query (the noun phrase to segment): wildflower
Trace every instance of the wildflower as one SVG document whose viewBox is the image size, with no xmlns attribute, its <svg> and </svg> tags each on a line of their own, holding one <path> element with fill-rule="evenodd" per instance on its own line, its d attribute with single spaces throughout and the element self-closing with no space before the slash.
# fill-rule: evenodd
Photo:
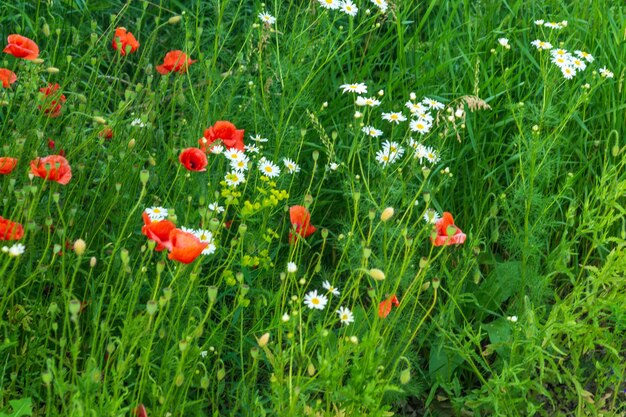
<svg viewBox="0 0 626 417">
<path fill-rule="evenodd" d="M 275 23 L 276 19 L 268 13 L 266 12 L 262 12 L 258 14 L 259 19 L 265 23 L 267 25 L 271 25 Z"/>
<path fill-rule="evenodd" d="M 126 28 L 120 27 L 115 30 L 114 37 L 112 41 L 112 48 L 115 50 L 119 50 L 120 54 L 124 56 L 128 53 L 132 53 L 136 51 L 139 47 L 139 43 L 136 39 L 132 33 L 127 31 Z"/>
<path fill-rule="evenodd" d="M 367 92 L 367 86 L 363 83 L 355 83 L 351 84 L 344 84 L 339 87 L 343 89 L 343 93 L 350 92 L 356 93 L 359 94 L 366 94 Z"/>
<path fill-rule="evenodd" d="M 280 169 L 277 165 L 272 162 L 268 160 L 264 160 L 259 163 L 259 167 L 258 168 L 264 176 L 268 177 L 269 178 L 277 177 L 280 173 Z"/>
<path fill-rule="evenodd" d="M 576 72 L 576 71 L 573 67 L 569 66 L 562 66 L 561 69 L 563 75 L 565 79 L 571 79 L 575 76 Z"/>
<path fill-rule="evenodd" d="M 192 171 L 197 171 L 199 172 L 206 171 L 206 167 L 208 163 L 206 153 L 197 148 L 185 148 L 179 156 L 179 161 L 184 165 L 187 170 Z"/>
<path fill-rule="evenodd" d="M 592 62 L 594 61 L 594 57 L 590 54 L 586 52 L 578 50 L 574 53 L 579 57 L 586 60 L 591 63 Z"/>
<path fill-rule="evenodd" d="M 214 125 L 208 128 L 204 131 L 203 138 L 200 139 L 200 148 L 204 151 L 206 151 L 207 146 L 218 140 L 222 142 L 227 149 L 234 148 L 244 152 L 244 129 L 237 129 L 234 124 L 228 121 L 217 121 Z"/>
<path fill-rule="evenodd" d="M 420 112 L 424 112 L 427 110 L 425 106 L 421 103 L 418 102 L 416 103 L 412 101 L 408 101 L 405 103 L 405 107 L 407 107 L 412 114 L 414 114 Z"/>
<path fill-rule="evenodd" d="M 357 15 L 358 9 L 354 3 L 353 4 L 351 0 L 345 0 L 340 3 L 340 9 L 345 13 L 353 17 Z"/>
<path fill-rule="evenodd" d="M 296 264 L 293 262 L 289 262 L 287 265 L 287 272 L 290 273 L 295 273 L 297 270 L 298 269 Z"/>
<path fill-rule="evenodd" d="M 17 165 L 18 159 L 10 157 L 0 157 L 0 174 L 2 175 L 6 175 L 11 173 Z"/>
<path fill-rule="evenodd" d="M 283 158 L 283 162 L 287 171 L 290 173 L 295 173 L 300 172 L 300 168 L 295 162 L 288 158 Z"/>
<path fill-rule="evenodd" d="M 307 237 L 316 231 L 316 227 L 312 226 L 310 223 L 310 214 L 304 206 L 296 205 L 290 207 L 289 211 L 290 215 L 290 221 L 292 225 L 292 229 L 289 233 L 289 242 L 291 243 L 295 241 L 295 235 L 305 238 Z"/>
<path fill-rule="evenodd" d="M 334 10 L 339 9 L 340 5 L 340 4 L 339 0 L 318 0 L 321 6 L 325 8 L 330 10 Z"/>
<path fill-rule="evenodd" d="M 394 213 L 394 208 L 392 207 L 386 207 L 381 214 L 380 218 L 382 222 L 386 222 L 393 217 Z"/>
<path fill-rule="evenodd" d="M 231 171 L 225 175 L 225 180 L 228 186 L 235 187 L 241 183 L 245 181 L 245 177 L 243 173 L 239 171 L 235 170 Z"/>
<path fill-rule="evenodd" d="M 4 88 L 8 88 L 12 84 L 16 82 L 17 81 L 17 77 L 15 73 L 9 70 L 4 68 L 0 68 L 0 80 L 2 83 L 2 87 Z"/>
<path fill-rule="evenodd" d="M 407 119 L 402 113 L 398 112 L 391 112 L 389 113 L 382 113 L 382 118 L 390 122 L 394 122 L 397 124 L 402 121 L 406 121 Z"/>
<path fill-rule="evenodd" d="M 189 66 L 198 61 L 193 60 L 189 57 L 183 51 L 179 50 L 174 50 L 167 53 L 164 58 L 163 64 L 156 66 L 156 71 L 163 75 L 168 74 L 173 71 L 182 74 L 187 72 Z"/>
<path fill-rule="evenodd" d="M 43 93 L 43 98 L 45 105 L 43 108 L 44 113 L 53 118 L 57 117 L 61 114 L 62 104 L 66 102 L 66 97 L 62 94 L 57 93 L 60 87 L 58 83 L 53 84 L 49 83 L 48 86 L 40 89 L 40 92 Z M 40 110 L 43 106 L 39 106 Z"/>
<path fill-rule="evenodd" d="M 537 39 L 531 42 L 531 45 L 535 46 L 537 49 L 542 50 L 549 50 L 552 48 L 552 44 L 551 43 L 542 41 Z"/>
<path fill-rule="evenodd" d="M 508 49 L 510 49 L 509 40 L 506 38 L 499 38 L 498 41 L 499 44 L 504 47 Z"/>
<path fill-rule="evenodd" d="M 218 202 L 214 202 L 216 203 L 211 203 L 208 205 L 208 209 L 214 212 L 218 212 L 219 213 L 224 212 L 224 207 L 221 206 L 220 207 Z"/>
<path fill-rule="evenodd" d="M 250 139 L 256 142 L 262 143 L 264 142 L 268 142 L 268 139 L 266 138 L 262 138 L 260 134 L 257 134 L 253 136 L 251 134 Z"/>
<path fill-rule="evenodd" d="M 306 294 L 304 299 L 304 303 L 308 308 L 313 309 L 323 310 L 325 307 L 328 301 L 327 297 L 323 295 L 318 295 L 317 289 Z"/>
<path fill-rule="evenodd" d="M 581 59 L 576 58 L 572 58 L 570 64 L 578 71 L 582 71 L 586 69 L 586 65 L 584 61 Z"/>
<path fill-rule="evenodd" d="M 413 131 L 418 132 L 423 135 L 429 132 L 432 127 L 432 124 L 424 119 L 420 118 L 416 120 L 412 120 L 409 125 L 410 129 Z"/>
<path fill-rule="evenodd" d="M 377 6 L 383 13 L 387 11 L 388 4 L 386 0 L 371 0 L 371 2 Z"/>
<path fill-rule="evenodd" d="M 134 127 L 137 126 L 142 128 L 146 126 L 144 122 L 143 122 L 141 118 L 136 118 L 131 121 L 130 125 Z"/>
<path fill-rule="evenodd" d="M 561 56 L 569 59 L 570 57 L 571 59 L 571 55 L 567 50 L 560 48 L 556 49 L 554 49 L 550 52 L 552 56 Z"/>
<path fill-rule="evenodd" d="M 205 350 L 200 352 L 200 356 L 203 358 L 206 358 L 208 354 L 208 351 Z"/>
<path fill-rule="evenodd" d="M 62 155 L 52 155 L 42 158 L 38 158 L 30 162 L 31 173 L 34 175 L 46 180 L 58 182 L 60 184 L 64 185 L 68 184 L 72 176 L 71 168 L 67 160 Z"/>
<path fill-rule="evenodd" d="M 4 52 L 12 55 L 18 58 L 22 58 L 26 60 L 32 60 L 36 59 L 39 55 L 39 49 L 36 43 L 30 39 L 21 35 L 17 34 L 13 34 L 8 36 L 8 44 L 3 51 Z"/>
<path fill-rule="evenodd" d="M 444 105 L 436 100 L 428 98 L 424 98 L 424 100 L 422 101 L 428 108 L 433 109 L 440 110 L 444 108 Z"/>
<path fill-rule="evenodd" d="M 454 223 L 452 215 L 448 212 L 444 212 L 442 218 L 435 223 L 435 229 L 431 235 L 431 241 L 434 246 L 450 245 L 455 244 L 461 244 L 465 242 L 466 236 Z"/>
<path fill-rule="evenodd" d="M 336 171 L 339 167 L 339 163 L 338 165 L 336 162 L 332 162 L 328 164 L 328 169 L 332 171 Z"/>
<path fill-rule="evenodd" d="M 153 220 L 147 212 L 147 210 L 142 213 L 144 224 L 141 231 L 148 239 L 155 241 L 157 245 L 155 249 L 158 251 L 162 251 L 171 247 L 169 240 L 170 232 L 174 230 L 177 227 L 170 221 L 161 219 L 157 220 Z"/>
<path fill-rule="evenodd" d="M 548 22 L 544 24 L 544 26 L 553 29 L 562 29 L 563 27 L 564 26 L 559 23 L 555 22 Z"/>
<path fill-rule="evenodd" d="M 389 142 L 390 141 L 386 141 L 384 142 L 383 143 L 383 149 L 388 152 L 392 159 L 393 160 L 389 162 L 392 162 L 401 157 L 404 153 L 404 148 L 401 147 L 398 143 L 393 141 Z"/>
<path fill-rule="evenodd" d="M 231 160 L 230 163 L 232 169 L 237 170 L 241 172 L 243 171 L 247 171 L 248 169 L 249 158 L 248 157 L 244 155 L 243 157 L 237 160 Z"/>
<path fill-rule="evenodd" d="M 430 208 L 425 211 L 425 212 L 423 217 L 426 222 L 430 224 L 436 224 L 440 219 L 441 218 L 439 214 L 434 209 Z"/>
<path fill-rule="evenodd" d="M 544 20 L 535 20 L 534 23 L 535 25 L 542 26 L 544 24 Z"/>
<path fill-rule="evenodd" d="M 382 135 L 383 133 L 382 131 L 377 129 L 372 126 L 364 126 L 361 130 L 362 130 L 362 132 L 369 136 L 374 137 L 378 137 Z"/>
<path fill-rule="evenodd" d="M 599 70 L 600 75 L 604 78 L 613 78 L 614 76 L 613 72 L 612 72 L 605 67 L 604 67 Z"/>
<path fill-rule="evenodd" d="M 348 325 L 353 322 L 354 322 L 354 317 L 352 312 L 347 308 L 342 306 L 337 310 L 337 314 L 339 315 L 340 320 L 342 324 Z"/>
<path fill-rule="evenodd" d="M 515 316 L 507 316 L 507 320 L 513 323 L 517 323 L 518 319 L 518 317 L 514 315 Z"/>
<path fill-rule="evenodd" d="M 327 280 L 325 281 L 324 281 L 322 285 L 324 289 L 325 289 L 331 294 L 338 296 L 340 295 L 340 291 L 335 287 Z"/>
<path fill-rule="evenodd" d="M 571 61 L 567 58 L 563 56 L 558 56 L 559 55 L 552 57 L 551 62 L 558 66 L 560 68 L 571 66 Z"/>
<path fill-rule="evenodd" d="M 253 144 L 249 144 L 251 145 L 244 145 L 244 148 L 246 152 L 251 153 L 258 154 L 260 151 L 259 147 Z"/>
<path fill-rule="evenodd" d="M 437 163 L 440 159 L 437 153 L 434 149 L 430 147 L 426 147 L 425 150 L 425 158 L 432 164 Z"/>
<path fill-rule="evenodd" d="M 99 132 L 99 136 L 107 140 L 112 138 L 114 134 L 113 130 L 108 126 L 105 126 L 102 131 Z"/>
<path fill-rule="evenodd" d="M 354 103 L 358 106 L 368 106 L 373 107 L 378 106 L 380 105 L 380 101 L 374 98 L 368 98 L 360 96 L 359 95 Z"/>
<path fill-rule="evenodd" d="M 23 226 L 19 223 L 6 219 L 0 216 L 0 240 L 19 240 L 23 237 L 24 233 Z"/>
<path fill-rule="evenodd" d="M 140 404 L 132 410 L 133 414 L 137 417 L 148 417 L 147 412 L 144 405 L 142 404 Z"/>
<path fill-rule="evenodd" d="M 162 207 L 153 207 L 145 209 L 145 213 L 147 214 L 151 221 L 157 221 L 162 220 L 168 217 L 168 210 Z"/>
<path fill-rule="evenodd" d="M 214 242 L 212 232 L 206 230 L 200 229 L 192 232 L 201 242 L 208 244 L 205 249 L 200 253 L 203 255 L 209 255 L 213 254 L 216 250 L 216 246 Z"/>
<path fill-rule="evenodd" d="M 380 149 L 376 154 L 375 158 L 379 164 L 380 164 L 384 167 L 393 162 L 392 158 L 388 150 L 384 149 Z"/>
<path fill-rule="evenodd" d="M 22 243 L 18 243 L 13 245 L 8 249 L 8 255 L 12 257 L 16 257 L 22 255 L 25 251 L 25 247 Z"/>
<path fill-rule="evenodd" d="M 242 151 L 238 149 L 234 148 L 231 148 L 227 150 L 229 151 L 223 153 L 224 155 L 229 161 L 234 162 L 242 160 L 246 158 L 245 153 Z"/>
<path fill-rule="evenodd" d="M 286 313 L 282 315 L 281 319 L 283 322 L 287 322 L 291 319 L 290 318 L 289 314 Z"/>
<path fill-rule="evenodd" d="M 378 314 L 380 318 L 386 318 L 390 313 L 392 309 L 392 306 L 399 306 L 399 301 L 395 294 L 393 294 L 379 304 Z"/>
<path fill-rule="evenodd" d="M 168 248 L 170 252 L 168 255 L 168 259 L 175 260 L 187 264 L 193 262 L 205 249 L 210 244 L 206 242 L 202 242 L 194 234 L 180 230 L 175 228 L 169 232 L 169 244 Z"/>
</svg>

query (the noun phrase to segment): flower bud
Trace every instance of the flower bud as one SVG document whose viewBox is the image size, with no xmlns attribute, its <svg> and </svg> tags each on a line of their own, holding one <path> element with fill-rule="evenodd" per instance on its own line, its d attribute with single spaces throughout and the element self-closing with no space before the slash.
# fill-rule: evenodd
<svg viewBox="0 0 626 417">
<path fill-rule="evenodd" d="M 78 314 L 80 310 L 81 304 L 79 300 L 73 299 L 75 300 L 71 300 L 68 307 L 69 308 L 69 312 L 74 316 Z"/>
<path fill-rule="evenodd" d="M 54 67 L 47 67 L 45 71 L 50 74 L 55 74 L 59 73 L 60 70 L 58 68 Z"/>
<path fill-rule="evenodd" d="M 368 271 L 368 272 L 371 278 L 372 278 L 377 281 L 381 281 L 385 279 L 385 275 L 383 271 L 379 269 L 375 268 L 373 268 Z"/>
<path fill-rule="evenodd" d="M 82 239 L 77 239 L 74 243 L 73 248 L 75 252 L 78 256 L 82 256 L 84 253 L 86 249 L 86 244 L 84 240 Z"/>
<path fill-rule="evenodd" d="M 384 209 L 380 217 L 381 221 L 386 222 L 394 215 L 394 211 L 393 207 L 388 207 Z"/>
<path fill-rule="evenodd" d="M 270 336 L 269 332 L 265 332 L 261 337 L 257 339 L 257 343 L 259 347 L 263 348 L 264 347 L 268 344 Z"/>
<path fill-rule="evenodd" d="M 407 368 L 400 372 L 400 383 L 403 385 L 405 385 L 410 382 L 411 377 L 410 372 L 410 368 Z"/>
<path fill-rule="evenodd" d="M 93 118 L 94 122 L 98 123 L 99 124 L 105 125 L 106 124 L 106 120 L 102 117 L 98 116 L 94 116 Z"/>
<path fill-rule="evenodd" d="M 49 25 L 46 23 L 44 23 L 42 30 L 44 36 L 49 37 L 51 33 Z"/>
<path fill-rule="evenodd" d="M 178 15 L 176 16 L 170 17 L 168 20 L 168 24 L 174 25 L 180 22 L 182 18 L 182 16 Z"/>
<path fill-rule="evenodd" d="M 307 367 L 307 374 L 312 377 L 313 376 L 315 375 L 316 371 L 316 369 L 314 365 L 310 362 Z"/>
</svg>

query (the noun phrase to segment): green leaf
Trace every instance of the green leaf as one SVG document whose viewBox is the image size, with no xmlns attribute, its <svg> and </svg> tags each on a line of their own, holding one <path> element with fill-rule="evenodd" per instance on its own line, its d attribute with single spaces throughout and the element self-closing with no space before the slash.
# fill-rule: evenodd
<svg viewBox="0 0 626 417">
<path fill-rule="evenodd" d="M 6 414 L 0 411 L 0 417 L 15 417 L 28 416 L 32 416 L 32 402 L 31 398 L 25 398 L 21 399 L 8 401 L 10 405 L 13 410 L 10 414 Z"/>
<path fill-rule="evenodd" d="M 429 375 L 435 380 L 449 381 L 452 377 L 453 373 L 457 367 L 463 363 L 464 359 L 456 352 L 452 351 L 446 347 L 442 340 L 431 348 L 429 360 Z"/>
<path fill-rule="evenodd" d="M 491 344 L 493 348 L 501 357 L 507 359 L 510 355 L 510 346 L 509 342 L 511 337 L 511 325 L 505 318 L 500 318 L 482 326 L 487 332 Z"/>
</svg>

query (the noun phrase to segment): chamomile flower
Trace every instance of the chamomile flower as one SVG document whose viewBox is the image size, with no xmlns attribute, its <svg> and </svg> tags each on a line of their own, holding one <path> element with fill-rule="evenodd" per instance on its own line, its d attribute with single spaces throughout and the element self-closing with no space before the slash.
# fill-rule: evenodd
<svg viewBox="0 0 626 417">
<path fill-rule="evenodd" d="M 424 98 L 422 102 L 424 104 L 430 108 L 431 109 L 433 109 L 440 110 L 444 108 L 444 105 L 436 100 L 428 98 Z"/>
<path fill-rule="evenodd" d="M 430 208 L 425 211 L 423 217 L 426 223 L 433 224 L 437 223 L 440 219 L 441 218 L 438 212 L 431 208 Z"/>
<path fill-rule="evenodd" d="M 362 130 L 362 132 L 369 136 L 374 137 L 378 137 L 382 135 L 383 133 L 382 131 L 377 129 L 372 126 L 364 126 L 361 130 Z"/>
<path fill-rule="evenodd" d="M 576 53 L 575 54 L 582 59 L 584 59 L 588 62 L 590 62 L 590 63 L 594 61 L 594 57 L 590 54 L 586 52 L 578 50 L 574 52 Z"/>
<path fill-rule="evenodd" d="M 560 48 L 556 49 L 554 49 L 550 52 L 552 56 L 559 56 L 564 57 L 569 59 L 571 56 L 571 55 L 567 50 Z"/>
<path fill-rule="evenodd" d="M 432 126 L 432 124 L 424 119 L 420 118 L 416 120 L 412 120 L 409 125 L 410 129 L 415 132 L 418 132 L 423 135 L 427 133 L 431 130 Z"/>
<path fill-rule="evenodd" d="M 340 10 L 347 14 L 348 15 L 353 17 L 357 15 L 358 10 L 357 6 L 350 0 L 345 0 L 340 3 Z"/>
<path fill-rule="evenodd" d="M 433 164 L 437 163 L 440 159 L 440 158 L 438 154 L 434 149 L 430 147 L 426 147 L 426 153 L 425 158 L 432 164 Z"/>
<path fill-rule="evenodd" d="M 544 24 L 544 20 L 542 19 L 538 20 L 535 20 L 534 23 L 535 25 L 542 26 Z"/>
<path fill-rule="evenodd" d="M 324 295 L 317 293 L 317 289 L 306 294 L 303 301 L 306 306 L 310 309 L 314 309 L 323 310 L 328 302 L 328 298 Z"/>
<path fill-rule="evenodd" d="M 245 181 L 245 177 L 243 173 L 239 171 L 234 170 L 229 172 L 225 175 L 225 180 L 228 186 L 235 187 Z"/>
<path fill-rule="evenodd" d="M 548 50 L 552 49 L 552 44 L 546 41 L 542 41 L 537 39 L 531 42 L 531 45 L 535 46 L 537 49 L 542 50 Z"/>
<path fill-rule="evenodd" d="M 297 164 L 292 160 L 288 158 L 283 158 L 283 163 L 288 173 L 295 173 L 300 172 L 300 168 L 298 164 Z"/>
<path fill-rule="evenodd" d="M 268 139 L 264 138 L 262 138 L 260 134 L 255 134 L 257 135 L 250 136 L 250 140 L 261 143 L 264 142 L 268 142 Z"/>
<path fill-rule="evenodd" d="M 564 26 L 560 23 L 554 22 L 546 22 L 543 26 L 553 29 L 562 29 L 563 27 Z"/>
<path fill-rule="evenodd" d="M 412 142 L 408 143 L 414 148 L 414 156 L 413 154 L 414 159 L 419 159 L 419 163 L 421 164 L 426 157 L 428 150 L 423 144 L 416 142 L 410 143 Z"/>
<path fill-rule="evenodd" d="M 223 145 L 214 145 L 210 147 L 209 150 L 212 154 L 221 154 L 224 152 L 225 148 Z"/>
<path fill-rule="evenodd" d="M 8 255 L 12 257 L 16 257 L 22 255 L 25 251 L 25 247 L 22 243 L 17 243 L 8 248 Z"/>
<path fill-rule="evenodd" d="M 321 6 L 327 9 L 331 10 L 335 10 L 339 8 L 340 6 L 340 1 L 338 0 L 318 0 Z"/>
<path fill-rule="evenodd" d="M 242 151 L 235 148 L 229 148 L 224 154 L 228 160 L 232 162 L 234 161 L 238 161 L 242 160 L 246 158 L 245 154 Z"/>
<path fill-rule="evenodd" d="M 246 152 L 251 153 L 258 154 L 260 151 L 259 147 L 254 144 L 249 144 L 251 145 L 244 145 L 244 148 Z"/>
<path fill-rule="evenodd" d="M 412 101 L 408 101 L 405 103 L 405 107 L 407 107 L 412 114 L 414 114 L 420 112 L 424 112 L 428 109 L 423 105 L 425 104 L 418 102 L 416 103 Z"/>
<path fill-rule="evenodd" d="M 575 76 L 576 72 L 576 71 L 573 67 L 569 66 L 563 66 L 559 68 L 561 68 L 561 71 L 565 79 L 571 79 Z"/>
<path fill-rule="evenodd" d="M 230 160 L 230 164 L 232 169 L 240 171 L 247 171 L 248 169 L 249 158 L 245 155 L 241 158 L 236 160 Z"/>
<path fill-rule="evenodd" d="M 414 117 L 418 119 L 421 119 L 427 122 L 432 124 L 433 120 L 434 120 L 432 115 L 430 113 L 426 111 L 421 111 L 423 112 L 417 112 L 411 115 Z"/>
<path fill-rule="evenodd" d="M 343 89 L 343 93 L 345 93 L 350 92 L 360 94 L 366 94 L 367 92 L 367 86 L 363 83 L 354 83 L 350 84 L 344 84 L 339 87 Z"/>
<path fill-rule="evenodd" d="M 334 171 L 336 171 L 339 167 L 341 165 L 335 162 L 330 162 L 327 168 L 327 170 Z"/>
<path fill-rule="evenodd" d="M 551 59 L 551 62 L 558 66 L 558 67 L 562 68 L 566 66 L 571 66 L 571 63 L 569 58 L 563 56 L 557 55 Z"/>
<path fill-rule="evenodd" d="M 204 243 L 208 243 L 208 246 L 200 254 L 207 255 L 213 254 L 216 250 L 216 246 L 214 242 L 212 232 L 207 230 L 199 229 L 193 232 L 193 233 L 200 241 Z"/>
<path fill-rule="evenodd" d="M 392 156 L 389 151 L 385 149 L 380 149 L 376 154 L 376 159 L 378 163 L 385 167 L 393 162 Z"/>
<path fill-rule="evenodd" d="M 612 78 L 614 77 L 614 73 L 606 68 L 607 67 L 604 67 L 599 70 L 600 75 L 604 78 Z"/>
<path fill-rule="evenodd" d="M 148 215 L 151 221 L 159 221 L 164 219 L 167 218 L 168 214 L 168 210 L 162 207 L 152 207 L 144 209 L 147 215 Z"/>
<path fill-rule="evenodd" d="M 403 121 L 405 121 L 408 119 L 400 112 L 391 112 L 389 113 L 382 113 L 382 118 L 385 120 L 398 124 Z"/>
<path fill-rule="evenodd" d="M 288 262 L 287 267 L 287 272 L 292 274 L 296 272 L 298 268 L 297 269 L 297 265 L 293 262 Z"/>
<path fill-rule="evenodd" d="M 498 41 L 499 44 L 504 47 L 508 49 L 510 48 L 509 41 L 507 38 L 499 38 Z"/>
<path fill-rule="evenodd" d="M 401 157 L 404 153 L 404 148 L 401 147 L 397 142 L 391 141 L 386 141 L 384 142 L 383 143 L 383 149 L 387 150 L 394 160 Z"/>
<path fill-rule="evenodd" d="M 265 12 L 261 12 L 258 16 L 260 20 L 264 22 L 265 24 L 270 25 L 274 24 L 276 21 L 275 17 L 271 16 L 269 13 Z"/>
<path fill-rule="evenodd" d="M 383 13 L 387 11 L 388 5 L 387 1 L 385 0 L 371 0 L 371 2 L 377 6 Z"/>
<path fill-rule="evenodd" d="M 279 167 L 277 165 L 270 161 L 266 159 L 267 160 L 260 161 L 258 168 L 261 173 L 265 176 L 269 178 L 277 177 L 280 173 L 281 171 Z"/>
<path fill-rule="evenodd" d="M 586 63 L 581 59 L 576 58 L 572 58 L 570 62 L 572 67 L 573 67 L 578 71 L 582 71 L 586 69 Z"/>
<path fill-rule="evenodd" d="M 354 317 L 352 312 L 347 308 L 342 306 L 337 310 L 340 320 L 342 324 L 348 325 L 353 322 L 354 322 Z"/>
<path fill-rule="evenodd" d="M 324 289 L 325 289 L 331 294 L 338 296 L 340 295 L 340 291 L 335 287 L 327 280 L 325 281 L 324 281 L 322 285 Z"/>
<path fill-rule="evenodd" d="M 354 103 L 358 106 L 368 106 L 373 107 L 378 106 L 380 105 L 380 101 L 374 98 L 368 98 L 360 96 L 359 95 Z"/>
<path fill-rule="evenodd" d="M 218 202 L 213 202 L 215 203 L 210 203 L 207 208 L 213 212 L 215 212 L 219 213 L 224 212 L 224 207 L 220 206 Z"/>
</svg>

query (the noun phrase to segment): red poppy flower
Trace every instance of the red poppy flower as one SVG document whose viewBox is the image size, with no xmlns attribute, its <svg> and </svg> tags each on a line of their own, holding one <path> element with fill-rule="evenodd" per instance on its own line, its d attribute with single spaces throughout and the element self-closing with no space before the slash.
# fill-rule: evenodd
<svg viewBox="0 0 626 417">
<path fill-rule="evenodd" d="M 17 77 L 15 73 L 7 69 L 1 68 L 0 69 L 0 80 L 2 83 L 2 87 L 4 88 L 8 88 L 12 84 L 16 82 L 17 81 Z"/>
<path fill-rule="evenodd" d="M 217 121 L 214 125 L 208 128 L 204 132 L 203 137 L 199 141 L 200 147 L 205 153 L 210 146 L 208 146 L 217 140 L 221 141 L 227 149 L 234 148 L 244 152 L 244 129 L 237 129 L 233 123 L 226 121 Z"/>
<path fill-rule="evenodd" d="M 137 407 L 133 408 L 133 414 L 137 417 L 148 417 L 147 414 L 147 412 L 144 405 L 143 404 L 139 404 Z"/>
<path fill-rule="evenodd" d="M 104 138 L 108 140 L 112 138 L 114 133 L 112 129 L 110 127 L 106 126 L 105 126 L 101 132 L 100 130 L 99 136 Z"/>
<path fill-rule="evenodd" d="M 0 157 L 0 174 L 4 175 L 9 174 L 11 173 L 16 166 L 18 161 L 16 158 L 8 157 Z"/>
<path fill-rule="evenodd" d="M 0 216 L 0 240 L 18 240 L 22 238 L 24 234 L 24 230 L 22 225 L 20 224 L 4 218 Z"/>
<path fill-rule="evenodd" d="M 48 86 L 40 89 L 40 92 L 44 94 L 43 100 L 45 104 L 43 109 L 44 113 L 53 118 L 58 117 L 61 113 L 62 104 L 66 102 L 66 97 L 62 94 L 57 93 L 60 87 L 58 83 L 53 84 L 49 84 Z M 39 106 L 40 110 L 43 106 Z"/>
<path fill-rule="evenodd" d="M 147 213 L 143 212 L 142 216 L 144 221 L 144 225 L 142 228 L 142 233 L 149 239 L 154 241 L 157 243 L 156 250 L 161 251 L 165 249 L 171 249 L 171 244 L 169 240 L 170 232 L 177 227 L 172 222 L 168 220 L 152 221 Z"/>
<path fill-rule="evenodd" d="M 48 139 L 48 143 L 47 144 L 49 149 L 54 149 L 55 147 L 55 141 L 51 139 Z"/>
<path fill-rule="evenodd" d="M 190 59 L 185 53 L 180 50 L 174 50 L 169 52 L 165 55 L 163 64 L 156 67 L 157 72 L 163 75 L 173 72 L 186 73 L 189 66 L 198 61 Z"/>
<path fill-rule="evenodd" d="M 396 307 L 399 306 L 399 302 L 395 294 L 390 296 L 387 299 L 382 301 L 379 305 L 378 314 L 380 318 L 386 318 L 392 310 L 392 306 L 395 305 Z"/>
<path fill-rule="evenodd" d="M 133 35 L 132 33 L 127 31 L 126 28 L 120 27 L 115 30 L 115 32 L 112 44 L 113 49 L 118 50 L 123 57 L 128 53 L 132 53 L 136 51 L 139 47 L 139 43 Z"/>
<path fill-rule="evenodd" d="M 434 246 L 450 245 L 455 244 L 461 244 L 465 242 L 466 236 L 454 223 L 453 216 L 448 212 L 444 212 L 442 218 L 436 222 L 435 227 L 431 235 L 431 241 Z"/>
<path fill-rule="evenodd" d="M 36 59 L 39 55 L 39 49 L 36 43 L 30 39 L 18 34 L 13 34 L 8 36 L 8 44 L 3 51 L 4 52 L 12 55 L 18 58 L 23 58 L 27 60 L 32 60 Z"/>
<path fill-rule="evenodd" d="M 297 205 L 290 207 L 290 220 L 293 228 L 295 226 L 295 234 L 305 238 L 315 232 L 316 228 L 310 224 L 310 214 L 304 206 Z M 296 239 L 292 231 L 290 231 L 289 236 L 289 242 L 293 243 Z"/>
<path fill-rule="evenodd" d="M 208 163 L 206 155 L 203 151 L 197 148 L 188 148 L 183 150 L 179 157 L 179 161 L 184 165 L 187 170 L 194 171 L 206 171 L 206 167 Z"/>
<path fill-rule="evenodd" d="M 72 177 L 71 168 L 67 160 L 62 155 L 52 155 L 42 158 L 38 158 L 30 162 L 31 172 L 34 175 L 42 178 L 46 180 L 54 181 L 64 185 L 68 184 Z"/>
<path fill-rule="evenodd" d="M 208 245 L 209 243 L 200 241 L 200 239 L 191 233 L 183 231 L 179 229 L 170 230 L 169 241 L 171 245 L 170 253 L 168 255 L 169 259 L 178 261 L 183 263 L 188 264 L 194 261 Z"/>
</svg>

